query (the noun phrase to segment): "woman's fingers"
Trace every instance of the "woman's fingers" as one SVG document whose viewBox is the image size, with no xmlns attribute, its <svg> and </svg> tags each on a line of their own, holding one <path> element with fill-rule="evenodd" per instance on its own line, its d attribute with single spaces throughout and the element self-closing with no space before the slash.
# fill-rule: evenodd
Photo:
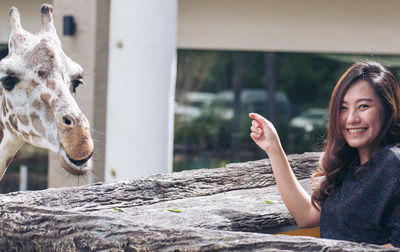
<svg viewBox="0 0 400 252">
<path fill-rule="evenodd" d="M 263 131 L 262 120 L 266 120 L 264 118 L 259 115 L 255 113 L 251 113 L 250 112 L 249 117 L 253 119 L 251 123 L 251 127 L 250 129 L 252 133 L 250 135 L 253 140 L 259 139 L 262 135 Z"/>
<path fill-rule="evenodd" d="M 259 115 L 255 113 L 249 113 L 249 117 L 253 119 L 257 119 L 257 118 Z"/>
<path fill-rule="evenodd" d="M 268 126 L 269 126 L 270 122 L 262 116 L 256 113 L 251 113 L 250 112 L 249 117 L 252 118 L 255 124 L 258 124 L 258 127 L 262 128 L 262 129 Z M 253 125 L 253 122 L 252 123 Z"/>
<path fill-rule="evenodd" d="M 253 113 L 249 113 L 249 117 L 253 119 L 251 125 L 250 129 L 251 131 L 250 136 L 257 145 L 261 148 L 268 153 L 274 149 L 279 148 L 280 142 L 279 137 L 272 123 L 260 115 Z"/>
<path fill-rule="evenodd" d="M 260 134 L 253 132 L 251 134 L 250 132 L 250 137 L 255 141 L 259 139 L 261 136 Z"/>
<path fill-rule="evenodd" d="M 250 130 L 253 132 L 257 133 L 261 133 L 263 131 L 259 128 L 258 128 L 253 125 L 254 126 L 251 126 Z"/>
<path fill-rule="evenodd" d="M 251 113 L 250 112 L 249 117 L 259 122 L 261 122 L 266 119 L 260 115 L 256 113 Z"/>
<path fill-rule="evenodd" d="M 252 126 L 259 127 L 260 124 L 255 120 L 252 120 Z"/>
</svg>

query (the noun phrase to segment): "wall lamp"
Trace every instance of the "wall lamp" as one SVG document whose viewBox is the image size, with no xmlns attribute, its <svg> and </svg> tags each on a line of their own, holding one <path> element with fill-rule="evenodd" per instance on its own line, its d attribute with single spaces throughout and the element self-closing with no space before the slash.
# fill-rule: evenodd
<svg viewBox="0 0 400 252">
<path fill-rule="evenodd" d="M 70 36 L 74 36 L 76 31 L 76 24 L 73 16 L 64 16 L 63 19 L 64 26 L 63 29 L 63 34 L 66 35 Z"/>
</svg>

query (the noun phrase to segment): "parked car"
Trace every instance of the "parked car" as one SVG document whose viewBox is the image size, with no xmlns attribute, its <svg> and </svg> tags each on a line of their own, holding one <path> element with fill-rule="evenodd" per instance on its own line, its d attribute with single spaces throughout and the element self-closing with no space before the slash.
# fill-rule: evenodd
<svg viewBox="0 0 400 252">
<path fill-rule="evenodd" d="M 202 115 L 202 111 L 208 107 L 214 100 L 216 95 L 214 93 L 198 92 L 185 92 L 182 98 L 179 102 L 175 101 L 175 115 L 179 116 L 185 120 L 188 121 L 194 120 Z"/>
<path fill-rule="evenodd" d="M 306 132 L 310 132 L 318 128 L 320 129 L 325 128 L 325 130 L 328 126 L 328 111 L 327 109 L 319 108 L 310 108 L 291 120 L 289 125 L 292 127 L 305 129 L 303 130 Z"/>
<path fill-rule="evenodd" d="M 266 116 L 268 111 L 268 92 L 264 89 L 243 89 L 240 94 L 240 113 L 247 116 L 247 114 L 251 112 L 255 112 L 260 114 Z M 215 101 L 210 105 L 217 110 L 221 118 L 227 120 L 231 120 L 234 115 L 234 94 L 232 90 L 227 90 L 219 92 L 216 96 Z M 287 121 L 292 117 L 293 111 L 292 105 L 287 96 L 285 92 L 277 91 L 274 96 L 275 100 L 275 112 L 277 120 L 283 121 Z"/>
</svg>

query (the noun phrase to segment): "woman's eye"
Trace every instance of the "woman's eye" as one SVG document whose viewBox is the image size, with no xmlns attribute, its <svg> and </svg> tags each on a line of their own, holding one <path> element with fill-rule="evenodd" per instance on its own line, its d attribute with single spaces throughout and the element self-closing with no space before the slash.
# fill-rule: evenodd
<svg viewBox="0 0 400 252">
<path fill-rule="evenodd" d="M 11 91 L 14 87 L 20 80 L 17 77 L 8 75 L 8 76 L 1 78 L 0 80 L 3 86 L 7 91 Z"/>
<path fill-rule="evenodd" d="M 369 105 L 363 104 L 358 107 L 361 109 L 365 109 L 371 107 Z"/>
<path fill-rule="evenodd" d="M 343 106 L 342 107 L 341 105 L 340 110 L 347 110 L 347 107 Z"/>
<path fill-rule="evenodd" d="M 84 83 L 82 79 L 75 79 L 77 80 L 73 80 L 72 83 L 73 90 L 71 91 L 74 93 L 76 93 L 76 89 L 79 85 L 83 85 Z"/>
</svg>

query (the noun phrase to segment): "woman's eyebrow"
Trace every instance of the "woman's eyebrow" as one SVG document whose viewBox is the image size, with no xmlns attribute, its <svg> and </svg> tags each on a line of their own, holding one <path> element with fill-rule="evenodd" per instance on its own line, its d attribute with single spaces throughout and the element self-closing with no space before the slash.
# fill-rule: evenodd
<svg viewBox="0 0 400 252">
<path fill-rule="evenodd" d="M 371 98 L 361 98 L 356 101 L 357 103 L 362 102 L 371 102 L 375 101 Z"/>
<path fill-rule="evenodd" d="M 357 99 L 356 102 L 356 103 L 363 102 L 372 102 L 375 100 L 371 98 L 359 98 L 361 99 Z M 342 101 L 341 105 L 342 104 L 348 104 L 348 102 L 346 101 Z"/>
</svg>

